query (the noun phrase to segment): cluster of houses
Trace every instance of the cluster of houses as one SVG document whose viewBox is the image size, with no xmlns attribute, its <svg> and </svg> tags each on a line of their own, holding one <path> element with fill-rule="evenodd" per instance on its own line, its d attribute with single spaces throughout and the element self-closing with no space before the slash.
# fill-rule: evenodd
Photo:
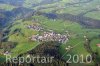
<svg viewBox="0 0 100 66">
<path fill-rule="evenodd" d="M 38 35 L 33 35 L 32 37 L 28 37 L 33 41 L 56 41 L 62 43 L 64 43 L 68 41 L 69 40 L 67 35 L 63 35 L 52 32 L 45 32 L 41 35 L 37 34 Z"/>
<path fill-rule="evenodd" d="M 38 31 L 42 31 L 43 29 L 41 26 L 37 25 L 31 25 L 27 26 L 28 29 L 32 29 Z"/>
</svg>

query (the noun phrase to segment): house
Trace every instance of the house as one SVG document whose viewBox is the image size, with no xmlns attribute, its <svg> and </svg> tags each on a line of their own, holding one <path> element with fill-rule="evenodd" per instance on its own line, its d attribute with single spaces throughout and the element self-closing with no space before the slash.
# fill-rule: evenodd
<svg viewBox="0 0 100 66">
<path fill-rule="evenodd" d="M 100 48 L 100 44 L 96 44 L 98 48 L 99 46 Z"/>
<path fill-rule="evenodd" d="M 4 52 L 4 55 L 8 55 L 12 54 L 8 51 Z"/>
</svg>

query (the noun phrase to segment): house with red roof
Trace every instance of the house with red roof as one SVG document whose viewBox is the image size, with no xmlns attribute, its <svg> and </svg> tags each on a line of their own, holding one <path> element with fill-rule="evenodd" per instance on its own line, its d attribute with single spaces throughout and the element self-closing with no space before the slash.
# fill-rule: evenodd
<svg viewBox="0 0 100 66">
<path fill-rule="evenodd" d="M 99 46 L 100 48 L 100 44 L 96 44 L 98 48 Z"/>
</svg>

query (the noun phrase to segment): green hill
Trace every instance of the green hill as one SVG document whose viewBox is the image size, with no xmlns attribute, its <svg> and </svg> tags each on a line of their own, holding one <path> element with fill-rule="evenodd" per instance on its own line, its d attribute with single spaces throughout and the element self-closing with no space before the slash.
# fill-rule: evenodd
<svg viewBox="0 0 100 66">
<path fill-rule="evenodd" d="M 85 66 L 93 66 L 100 57 L 100 48 L 96 45 L 100 43 L 99 38 L 100 40 L 100 29 L 98 26 L 100 23 L 96 23 L 100 21 L 100 12 L 99 5 L 100 1 L 98 0 L 47 0 L 25 0 L 20 2 L 22 2 L 20 5 L 19 1 L 17 2 L 18 4 L 15 5 L 15 2 L 10 2 L 10 0 L 8 2 L 4 1 L 4 3 L 0 4 L 0 27 L 3 27 L 0 34 L 1 35 L 0 38 L 0 63 L 4 62 L 5 60 L 5 56 L 3 55 L 6 50 L 10 50 L 8 51 L 12 53 L 10 54 L 15 57 L 28 52 L 34 49 L 39 45 L 43 43 L 42 42 L 29 40 L 31 39 L 29 38 L 35 35 L 40 35 L 47 31 L 49 31 L 51 30 L 58 34 L 67 34 L 66 31 L 67 31 L 70 36 L 69 35 L 69 39 L 67 43 L 61 43 L 60 47 L 58 48 L 59 50 L 59 55 L 61 55 L 63 60 L 65 61 L 68 60 L 67 54 L 73 55 L 77 54 L 78 56 L 82 55 L 84 56 L 83 60 L 87 59 L 85 57 L 85 56 L 90 55 L 94 54 L 93 53 L 97 54 L 95 61 L 91 61 L 93 62 L 89 64 L 87 63 L 82 65 Z M 44 28 L 43 31 L 39 31 L 38 29 L 28 28 L 31 26 L 35 26 L 41 28 L 41 27 Z M 67 46 L 68 48 L 69 46 L 73 48 L 69 51 L 66 50 Z M 75 66 L 74 64 L 70 64 L 70 66 Z M 75 65 L 80 66 L 80 63 L 77 64 Z M 13 45 L 15 45 L 11 48 L 8 48 Z M 85 20 L 85 21 L 81 19 L 84 18 Z M 94 24 L 93 20 L 94 21 L 96 22 Z M 6 25 L 2 25 L 6 23 Z M 80 59 L 79 59 L 80 61 L 82 60 Z M 86 22 L 85 24 L 83 23 Z M 71 61 L 73 60 L 72 58 Z M 69 17 L 68 15 L 69 13 Z M 91 21 L 92 19 L 93 21 Z M 91 26 L 92 24 L 92 28 Z M 97 29 L 96 27 L 97 25 Z M 8 18 L 10 19 L 7 19 Z"/>
</svg>

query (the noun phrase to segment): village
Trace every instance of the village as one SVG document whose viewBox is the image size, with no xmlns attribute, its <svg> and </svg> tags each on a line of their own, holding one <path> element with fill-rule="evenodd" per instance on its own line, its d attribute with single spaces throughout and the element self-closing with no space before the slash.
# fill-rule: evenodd
<svg viewBox="0 0 100 66">
<path fill-rule="evenodd" d="M 56 41 L 60 43 L 66 43 L 69 39 L 69 34 L 68 33 L 65 35 L 60 34 L 53 31 L 54 30 L 47 29 L 50 31 L 45 31 L 44 28 L 39 25 L 35 25 L 37 24 L 33 25 L 35 24 L 31 25 L 28 25 L 27 28 L 30 29 L 38 31 L 42 31 L 42 34 L 41 35 L 37 34 L 38 35 L 33 35 L 30 37 L 29 38 L 30 40 L 35 41 L 43 42 L 46 41 L 44 42 L 52 41 Z"/>
<path fill-rule="evenodd" d="M 60 43 L 66 43 L 69 39 L 67 35 L 64 35 L 58 34 L 54 32 L 45 32 L 41 35 L 37 34 L 38 35 L 32 35 L 32 37 L 28 37 L 33 41 L 42 41 L 40 42 L 46 41 L 44 42 L 52 41 L 56 41 Z"/>
</svg>

